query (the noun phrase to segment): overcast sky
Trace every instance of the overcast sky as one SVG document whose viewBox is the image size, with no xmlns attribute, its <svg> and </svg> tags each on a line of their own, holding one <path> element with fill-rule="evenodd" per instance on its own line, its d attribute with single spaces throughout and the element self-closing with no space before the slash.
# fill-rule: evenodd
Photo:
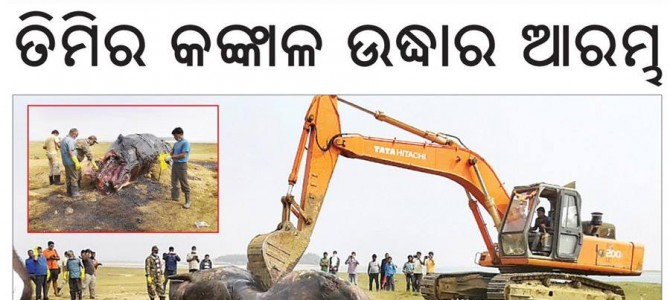
<svg viewBox="0 0 670 300">
<path fill-rule="evenodd" d="M 345 96 L 341 96 L 373 110 L 379 110 L 419 128 L 456 135 L 491 164 L 509 192 L 514 186 L 542 182 L 562 184 L 575 180 L 582 199 L 582 218 L 588 219 L 593 211 L 604 212 L 604 221 L 617 225 L 617 239 L 645 244 L 645 269 L 661 269 L 661 104 L 659 96 Z M 26 234 L 25 213 L 25 180 L 15 180 L 15 247 L 22 250 L 53 239 L 61 249 L 94 248 L 102 261 L 141 261 L 149 252 L 151 245 L 156 244 L 163 250 L 173 244 L 182 255 L 193 245 L 214 256 L 245 253 L 248 242 L 257 234 L 272 231 L 281 219 L 280 197 L 287 191 L 287 181 L 304 118 L 312 96 L 141 97 L 110 97 L 116 101 L 134 101 L 144 103 L 219 103 L 221 116 L 220 218 L 221 230 L 220 234 Z M 461 186 L 445 178 L 342 157 L 334 173 L 308 252 L 338 251 L 343 254 L 357 250 L 359 259 L 365 261 L 373 253 L 403 257 L 418 250 L 435 252 L 438 267 L 472 267 L 475 253 L 485 249 Z M 340 103 L 342 132 L 416 141 L 420 139 Z M 25 178 L 24 129 L 25 99 L 15 101 L 14 156 L 15 178 Z M 74 102 L 98 102 L 99 98 L 83 96 L 66 100 Z M 31 97 L 30 102 L 48 101 L 46 97 Z"/>
<path fill-rule="evenodd" d="M 192 142 L 216 142 L 217 112 L 216 107 L 48 107 L 39 106 L 30 108 L 30 124 L 29 128 L 30 140 L 41 141 L 45 139 L 52 130 L 57 129 L 61 134 L 61 138 L 65 136 L 72 127 L 79 128 L 80 138 L 95 134 L 99 142 L 105 141 L 110 142 L 115 141 L 119 134 L 150 133 L 160 137 L 171 137 L 172 130 L 176 127 L 182 127 L 188 140 Z"/>
</svg>

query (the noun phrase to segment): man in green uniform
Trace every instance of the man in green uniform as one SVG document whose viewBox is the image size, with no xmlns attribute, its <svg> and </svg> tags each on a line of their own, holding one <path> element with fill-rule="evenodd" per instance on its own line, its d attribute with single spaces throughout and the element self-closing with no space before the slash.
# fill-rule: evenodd
<svg viewBox="0 0 670 300">
<path fill-rule="evenodd" d="M 163 286 L 163 276 L 162 271 L 163 269 L 160 257 L 158 255 L 159 250 L 157 246 L 153 246 L 151 250 L 151 254 L 146 258 L 145 263 L 145 272 L 148 293 L 151 300 L 154 300 L 157 295 L 160 300 L 165 300 L 165 292 Z"/>
<path fill-rule="evenodd" d="M 76 154 L 80 164 L 85 157 L 92 164 L 92 168 L 96 171 L 99 169 L 93 157 L 90 147 L 98 143 L 96 135 L 92 135 L 85 139 L 77 139 L 75 147 L 76 149 Z"/>
<path fill-rule="evenodd" d="M 49 175 L 49 179 L 50 185 L 62 185 L 60 171 L 60 165 L 57 159 L 58 151 L 60 150 L 60 146 L 59 131 L 54 129 L 48 137 L 47 137 L 43 146 L 43 149 L 46 150 L 46 155 L 48 159 L 49 163 L 50 170 Z"/>
</svg>

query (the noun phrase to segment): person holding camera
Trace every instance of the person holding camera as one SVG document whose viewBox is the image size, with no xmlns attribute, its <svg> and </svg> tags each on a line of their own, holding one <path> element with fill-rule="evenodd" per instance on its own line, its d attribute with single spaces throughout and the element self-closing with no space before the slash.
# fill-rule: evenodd
<svg viewBox="0 0 670 300">
<path fill-rule="evenodd" d="M 196 246 L 192 246 L 192 250 L 191 251 L 187 256 L 187 260 L 189 267 L 189 272 L 194 272 L 198 271 L 200 261 L 198 255 L 197 256 Z"/>
</svg>

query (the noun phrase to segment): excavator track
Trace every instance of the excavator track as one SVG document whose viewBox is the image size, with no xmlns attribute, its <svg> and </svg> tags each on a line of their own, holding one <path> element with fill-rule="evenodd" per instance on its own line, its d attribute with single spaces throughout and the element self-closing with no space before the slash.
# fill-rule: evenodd
<svg viewBox="0 0 670 300">
<path fill-rule="evenodd" d="M 620 287 L 602 282 L 583 276 L 560 273 L 517 273 L 501 274 L 477 272 L 464 273 L 430 274 L 425 276 L 421 284 L 421 292 L 424 298 L 430 300 L 464 299 L 475 300 L 523 300 L 534 299 L 571 300 L 625 300 L 624 292 Z"/>
<path fill-rule="evenodd" d="M 624 300 L 625 296 L 623 291 L 620 287 L 602 282 L 583 276 L 560 273 L 513 273 L 511 274 L 501 274 L 494 277 L 489 283 L 487 294 L 487 299 L 493 300 L 500 299 L 508 300 L 533 299 L 582 300 L 594 300 L 598 299 L 607 300 Z"/>
<path fill-rule="evenodd" d="M 450 299 L 486 299 L 487 290 L 489 281 L 498 273 L 474 272 L 459 273 L 429 274 L 423 277 L 421 284 L 421 292 L 424 298 L 433 300 Z"/>
</svg>

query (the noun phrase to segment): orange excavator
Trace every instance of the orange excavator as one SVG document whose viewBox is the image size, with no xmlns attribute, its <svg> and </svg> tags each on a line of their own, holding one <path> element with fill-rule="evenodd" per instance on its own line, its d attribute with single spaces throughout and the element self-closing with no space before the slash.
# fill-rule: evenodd
<svg viewBox="0 0 670 300">
<path fill-rule="evenodd" d="M 444 274 L 427 274 L 422 281 L 421 292 L 426 299 L 626 299 L 621 287 L 592 279 L 583 275 L 606 275 L 629 276 L 641 275 L 645 248 L 641 244 L 615 240 L 615 226 L 602 221 L 602 213 L 592 213 L 591 220 L 582 220 L 580 212 L 582 199 L 573 184 L 563 186 L 541 183 L 515 187 L 509 194 L 490 165 L 478 154 L 467 148 L 456 136 L 421 130 L 377 111 L 373 112 L 336 96 L 324 95 L 314 97 L 305 117 L 303 130 L 289 179 L 289 191 L 282 198 L 282 220 L 275 231 L 254 237 L 248 247 L 248 269 L 259 283 L 268 288 L 286 273 L 291 272 L 307 248 L 339 156 L 367 161 L 445 177 L 462 186 L 470 209 L 486 246 L 486 250 L 477 255 L 477 263 L 481 266 L 497 268 L 499 272 L 475 272 Z M 338 109 L 338 103 L 344 103 L 373 116 L 378 120 L 419 136 L 425 142 L 412 142 L 341 133 Z M 297 182 L 302 159 L 306 159 L 299 203 L 293 198 L 292 189 Z M 496 242 L 490 235 L 481 208 L 492 220 L 498 233 Z M 297 226 L 291 222 L 291 215 L 297 217 Z"/>
</svg>

